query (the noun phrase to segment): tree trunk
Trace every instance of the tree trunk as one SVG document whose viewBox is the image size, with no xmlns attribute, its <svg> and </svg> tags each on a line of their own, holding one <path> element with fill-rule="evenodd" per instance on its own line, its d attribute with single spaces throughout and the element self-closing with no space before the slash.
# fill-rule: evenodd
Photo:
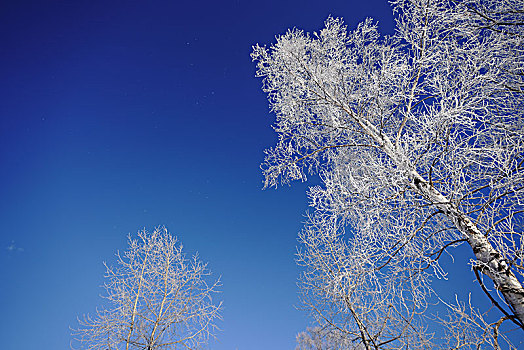
<svg viewBox="0 0 524 350">
<path fill-rule="evenodd" d="M 472 221 L 446 198 L 435 189 L 417 173 L 413 171 L 411 175 L 413 176 L 413 185 L 422 195 L 433 203 L 453 222 L 455 226 L 465 237 L 479 263 L 480 270 L 493 280 L 497 289 L 502 293 L 506 301 L 510 306 L 515 316 L 520 320 L 520 324 L 524 324 L 524 289 L 522 285 L 511 270 L 511 267 L 507 260 L 498 252 Z"/>
<path fill-rule="evenodd" d="M 524 324 L 524 288 L 513 272 L 509 263 L 493 246 L 473 222 L 444 196 L 432 186 L 419 174 L 413 169 L 409 174 L 409 182 L 412 188 L 442 211 L 454 224 L 457 229 L 464 235 L 478 261 L 482 272 L 492 279 L 496 287 L 500 291 L 511 308 L 514 315 L 518 319 L 520 324 Z M 396 151 L 395 147 L 387 136 L 379 132 L 373 124 L 366 120 L 354 117 L 347 106 L 342 107 L 354 120 L 380 147 L 398 166 L 405 167 L 409 162 L 404 155 Z"/>
</svg>

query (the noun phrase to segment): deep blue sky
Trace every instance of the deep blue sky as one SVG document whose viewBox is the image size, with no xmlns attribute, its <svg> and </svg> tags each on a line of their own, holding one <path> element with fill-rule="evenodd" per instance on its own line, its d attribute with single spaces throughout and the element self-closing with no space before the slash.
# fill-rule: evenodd
<svg viewBox="0 0 524 350">
<path fill-rule="evenodd" d="M 0 288 L 2 349 L 67 349 L 78 314 L 91 313 L 99 303 L 104 270 L 102 262 L 114 263 L 114 252 L 126 249 L 126 236 L 145 227 L 150 230 L 163 224 L 182 241 L 188 254 L 198 251 L 216 275 L 222 275 L 224 308 L 221 334 L 211 348 L 219 350 L 294 349 L 295 335 L 310 323 L 305 314 L 294 307 L 298 304 L 296 282 L 299 270 L 294 263 L 296 240 L 307 204 L 304 184 L 263 191 L 260 169 L 264 149 L 273 145 L 276 137 L 270 126 L 273 120 L 249 55 L 253 44 L 274 42 L 274 36 L 293 26 L 310 31 L 319 30 L 328 15 L 343 16 L 350 28 L 368 16 L 379 20 L 382 31 L 392 32 L 393 25 L 391 11 L 385 0 L 351 1 L 230 1 L 3 1 L 0 12 L 0 238 Z"/>
</svg>

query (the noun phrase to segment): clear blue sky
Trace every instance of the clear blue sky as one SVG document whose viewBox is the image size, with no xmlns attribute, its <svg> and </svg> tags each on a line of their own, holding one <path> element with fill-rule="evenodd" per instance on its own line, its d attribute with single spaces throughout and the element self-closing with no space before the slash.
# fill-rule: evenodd
<svg viewBox="0 0 524 350">
<path fill-rule="evenodd" d="M 392 32 L 393 25 L 391 11 L 385 0 L 349 1 L 96 1 L 18 1 L 3 1 L 0 12 L 0 277 L 0 288 L 2 349 L 67 349 L 77 316 L 92 312 L 99 303 L 104 270 L 102 262 L 113 263 L 115 251 L 126 249 L 126 235 L 163 224 L 182 241 L 189 255 L 197 251 L 217 275 L 222 275 L 224 308 L 219 341 L 211 347 L 217 350 L 294 349 L 295 335 L 310 324 L 305 314 L 294 307 L 298 304 L 296 282 L 299 270 L 294 263 L 296 240 L 307 204 L 304 184 L 263 191 L 260 169 L 264 149 L 274 144 L 276 137 L 270 126 L 273 120 L 249 55 L 253 44 L 274 42 L 274 36 L 293 26 L 310 31 L 319 30 L 328 15 L 343 16 L 350 28 L 368 16 L 379 20 L 382 31 Z"/>
</svg>

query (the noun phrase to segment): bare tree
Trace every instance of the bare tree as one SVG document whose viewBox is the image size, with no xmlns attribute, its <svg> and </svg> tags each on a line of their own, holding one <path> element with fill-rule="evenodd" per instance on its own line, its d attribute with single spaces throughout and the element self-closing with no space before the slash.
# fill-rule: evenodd
<svg viewBox="0 0 524 350">
<path fill-rule="evenodd" d="M 129 239 L 129 249 L 122 255 L 118 254 L 118 267 L 107 267 L 105 289 L 106 304 L 98 310 L 95 317 L 85 317 L 76 333 L 77 339 L 83 348 L 92 349 L 196 349 L 205 344 L 217 328 L 216 322 L 220 317 L 221 303 L 217 304 L 213 303 L 212 296 L 220 285 L 219 280 L 209 282 L 209 272 L 206 264 L 202 263 L 196 255 L 191 259 L 186 259 L 176 239 L 170 235 L 163 226 L 150 233 L 144 230 L 138 233 L 138 239 Z"/>
<path fill-rule="evenodd" d="M 270 48 L 255 46 L 252 55 L 277 120 L 274 127 L 279 136 L 278 145 L 268 150 L 262 167 L 267 187 L 295 180 L 306 180 L 308 174 L 318 174 L 323 184 L 309 189 L 310 204 L 314 208 L 299 238 L 302 244 L 297 261 L 304 266 L 301 284 L 302 299 L 323 326 L 345 333 L 357 348 L 432 348 L 436 342 L 425 325 L 429 298 L 436 297 L 430 283 L 433 276 L 446 276 L 440 258 L 455 246 L 466 243 L 472 250 L 471 265 L 479 284 L 502 314 L 497 322 L 481 321 L 483 313 L 474 308 L 450 307 L 453 318 L 442 322 L 456 331 L 465 324 L 490 326 L 484 342 L 498 348 L 501 322 L 512 322 L 520 331 L 524 330 L 524 242 L 522 231 L 524 205 L 524 3 L 520 0 L 398 0 L 393 2 L 397 30 L 392 37 L 381 37 L 373 20 L 367 20 L 349 33 L 340 19 L 329 18 L 320 32 L 312 35 L 294 29 L 279 37 Z M 474 347 L 461 340 L 455 347 Z"/>
</svg>

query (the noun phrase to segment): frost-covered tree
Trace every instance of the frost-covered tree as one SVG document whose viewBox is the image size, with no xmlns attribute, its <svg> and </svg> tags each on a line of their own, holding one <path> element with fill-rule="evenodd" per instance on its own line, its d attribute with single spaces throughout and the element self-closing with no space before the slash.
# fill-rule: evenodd
<svg viewBox="0 0 524 350">
<path fill-rule="evenodd" d="M 150 233 L 144 230 L 138 233 L 138 239 L 129 239 L 129 248 L 123 255 L 117 254 L 118 266 L 110 267 L 106 265 L 105 302 L 94 317 L 86 317 L 80 321 L 81 327 L 76 332 L 76 337 L 82 348 L 106 350 L 128 349 L 200 349 L 216 331 L 216 323 L 220 317 L 221 303 L 214 303 L 212 297 L 221 283 L 219 281 L 209 280 L 210 273 L 206 265 L 195 256 L 188 260 L 182 252 L 182 246 L 172 237 L 163 226 Z"/>
<path fill-rule="evenodd" d="M 299 237 L 302 244 L 297 260 L 304 268 L 301 283 L 302 300 L 323 326 L 345 333 L 355 347 L 374 348 L 431 348 L 437 343 L 425 326 L 428 303 L 435 295 L 430 282 L 433 276 L 446 276 L 440 258 L 461 243 L 471 246 L 471 266 L 481 288 L 500 311 L 500 318 L 493 322 L 474 306 L 465 307 L 464 301 L 449 305 L 450 318 L 439 318 L 449 331 L 446 336 L 451 347 L 475 347 L 471 339 L 497 347 L 504 337 L 500 330 L 500 323 L 511 323 L 524 335 L 523 242 L 524 178 L 524 2 L 520 0 L 397 0 L 392 2 L 396 21 L 395 35 L 382 38 L 372 20 L 367 20 L 348 32 L 341 19 L 329 18 L 321 32 L 310 34 L 294 29 L 279 37 L 270 48 L 255 46 L 252 54 L 276 119 L 274 128 L 280 137 L 275 147 L 268 150 L 262 166 L 266 187 L 297 180 L 305 181 L 308 174 L 318 174 L 322 184 L 309 189 L 310 204 L 314 209 Z M 460 336 L 460 329 L 467 329 L 471 337 Z"/>
<path fill-rule="evenodd" d="M 345 350 L 351 347 L 351 341 L 343 333 L 327 328 L 313 327 L 311 328 L 307 328 L 307 331 L 299 333 L 296 337 L 297 345 L 295 350 Z"/>
</svg>

